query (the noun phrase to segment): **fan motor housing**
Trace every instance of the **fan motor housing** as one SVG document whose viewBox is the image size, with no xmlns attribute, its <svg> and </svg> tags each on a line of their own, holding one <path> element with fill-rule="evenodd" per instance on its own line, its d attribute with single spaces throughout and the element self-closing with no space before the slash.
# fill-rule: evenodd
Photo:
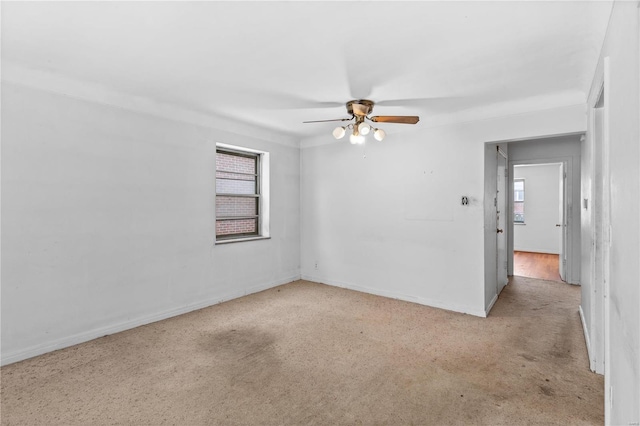
<svg viewBox="0 0 640 426">
<path fill-rule="evenodd" d="M 347 110 L 348 114 L 358 116 L 366 116 L 370 114 L 373 110 L 374 102 L 370 100 L 353 100 L 346 103 Z"/>
</svg>

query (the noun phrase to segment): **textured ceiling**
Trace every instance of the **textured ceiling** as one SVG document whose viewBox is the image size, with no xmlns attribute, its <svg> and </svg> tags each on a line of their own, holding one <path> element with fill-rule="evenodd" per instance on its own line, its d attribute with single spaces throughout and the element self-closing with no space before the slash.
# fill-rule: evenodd
<svg viewBox="0 0 640 426">
<path fill-rule="evenodd" d="M 507 111 L 514 101 L 533 110 L 584 102 L 594 72 L 611 7 L 611 2 L 482 2 L 261 2 L 2 2 L 2 64 L 10 63 L 109 87 L 114 90 L 202 113 L 221 115 L 283 131 L 302 138 L 332 130 L 333 123 L 301 124 L 305 121 L 346 117 L 344 102 L 356 98 L 368 98 L 378 103 L 373 115 L 421 115 L 421 126 L 440 116 L 497 105 Z M 385 125 L 391 132 L 406 125 Z"/>
</svg>

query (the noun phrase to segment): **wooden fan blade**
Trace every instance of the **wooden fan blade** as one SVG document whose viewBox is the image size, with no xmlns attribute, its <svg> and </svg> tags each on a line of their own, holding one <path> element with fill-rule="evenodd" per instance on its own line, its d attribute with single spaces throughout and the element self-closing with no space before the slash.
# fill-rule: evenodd
<svg viewBox="0 0 640 426">
<path fill-rule="evenodd" d="M 419 116 L 375 116 L 370 118 L 371 121 L 376 122 L 394 123 L 407 124 L 416 124 L 419 120 Z"/>
<path fill-rule="evenodd" d="M 313 123 L 326 122 L 345 121 L 350 121 L 353 119 L 351 118 L 344 118 L 342 119 L 335 119 L 323 120 L 305 121 L 302 123 Z"/>
</svg>

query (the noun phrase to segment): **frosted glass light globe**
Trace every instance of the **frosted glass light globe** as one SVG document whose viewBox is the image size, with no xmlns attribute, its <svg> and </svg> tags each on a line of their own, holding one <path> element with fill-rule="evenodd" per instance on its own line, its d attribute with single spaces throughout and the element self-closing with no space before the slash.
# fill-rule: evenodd
<svg viewBox="0 0 640 426">
<path fill-rule="evenodd" d="M 340 139 L 344 137 L 346 132 L 346 131 L 345 127 L 339 126 L 334 129 L 332 133 L 335 139 Z"/>
<path fill-rule="evenodd" d="M 370 133 L 371 129 L 370 125 L 364 122 L 363 122 L 358 125 L 358 130 L 361 135 L 365 136 Z"/>
</svg>

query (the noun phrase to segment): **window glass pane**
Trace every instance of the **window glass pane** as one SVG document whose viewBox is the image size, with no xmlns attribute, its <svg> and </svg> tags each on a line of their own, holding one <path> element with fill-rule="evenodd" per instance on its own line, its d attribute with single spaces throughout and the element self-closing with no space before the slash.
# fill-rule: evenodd
<svg viewBox="0 0 640 426">
<path fill-rule="evenodd" d="M 253 181 L 256 179 L 256 175 L 251 174 L 231 173 L 231 172 L 216 171 L 216 179 L 231 179 L 238 180 Z"/>
<path fill-rule="evenodd" d="M 514 180 L 514 202 L 513 206 L 514 210 L 514 223 L 525 223 L 524 204 L 524 200 L 525 196 L 524 191 L 524 180 L 520 179 L 518 180 Z"/>
<path fill-rule="evenodd" d="M 239 234 L 257 234 L 257 219 L 234 219 L 230 220 L 216 220 L 216 236 L 225 236 Z"/>
<path fill-rule="evenodd" d="M 256 174 L 256 157 L 248 157 L 226 153 L 216 152 L 216 170 L 220 171 L 241 173 Z"/>
<path fill-rule="evenodd" d="M 522 203 L 514 203 L 514 213 L 518 213 L 523 214 L 524 212 L 524 204 Z"/>
<path fill-rule="evenodd" d="M 219 147 L 216 151 L 216 167 L 215 171 L 216 181 L 216 199 L 215 203 L 216 211 L 216 236 L 222 240 L 232 240 L 236 237 L 256 236 L 260 234 L 259 227 L 261 220 L 258 216 L 261 210 L 261 191 L 259 174 L 261 172 L 258 166 L 261 162 L 262 154 L 257 154 L 250 152 L 245 152 L 239 148 L 232 151 Z"/>
<path fill-rule="evenodd" d="M 248 181 L 244 180 L 227 179 L 216 177 L 216 192 L 226 194 L 256 194 L 256 185 L 255 180 Z"/>
<path fill-rule="evenodd" d="M 514 179 L 514 201 L 518 202 L 522 202 L 526 199 L 525 198 L 524 179 Z"/>
<path fill-rule="evenodd" d="M 216 198 L 216 217 L 253 216 L 257 215 L 258 209 L 257 210 L 258 203 L 258 199 L 253 197 L 240 197 L 218 196 Z"/>
<path fill-rule="evenodd" d="M 514 179 L 514 202 L 513 206 L 514 212 L 514 223 L 524 223 L 525 219 L 524 212 L 524 204 L 525 196 L 524 179 Z"/>
</svg>

